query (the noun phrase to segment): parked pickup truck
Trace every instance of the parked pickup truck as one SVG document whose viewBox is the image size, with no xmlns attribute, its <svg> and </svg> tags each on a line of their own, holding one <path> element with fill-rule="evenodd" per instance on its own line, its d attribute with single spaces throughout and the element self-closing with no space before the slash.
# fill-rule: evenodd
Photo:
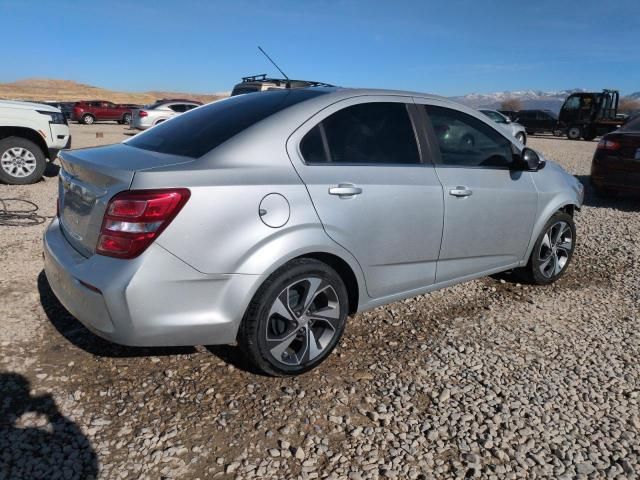
<svg viewBox="0 0 640 480">
<path fill-rule="evenodd" d="M 89 125 L 99 121 L 116 121 L 120 124 L 129 124 L 131 120 L 131 109 L 139 106 L 129 104 L 125 105 L 114 104 L 112 102 L 100 100 L 82 101 L 75 104 L 72 114 L 71 119 L 80 123 Z"/>
<path fill-rule="evenodd" d="M 0 181 L 9 184 L 28 184 L 37 182 L 42 176 L 46 168 L 46 160 L 54 161 L 60 149 L 71 147 L 71 137 L 66 117 L 59 109 L 47 105 L 34 103 L 0 100 Z"/>
</svg>

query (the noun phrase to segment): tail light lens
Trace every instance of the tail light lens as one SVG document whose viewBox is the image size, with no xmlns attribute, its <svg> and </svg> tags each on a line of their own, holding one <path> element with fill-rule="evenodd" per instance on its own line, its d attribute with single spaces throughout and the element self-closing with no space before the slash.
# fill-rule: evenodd
<svg viewBox="0 0 640 480">
<path fill-rule="evenodd" d="M 141 110 L 138 112 L 138 116 L 141 117 L 146 117 L 148 116 L 148 112 L 144 111 L 145 110 Z"/>
<path fill-rule="evenodd" d="M 615 141 L 604 138 L 602 138 L 599 142 L 597 148 L 597 149 L 606 150 L 612 150 L 610 151 L 618 150 L 620 147 L 620 143 L 619 143 Z"/>
<path fill-rule="evenodd" d="M 107 256 L 126 259 L 134 258 L 142 253 L 160 234 L 170 223 L 180 211 L 190 197 L 190 191 L 186 189 L 164 189 L 160 190 L 151 190 L 125 191 L 114 196 L 110 201 L 106 210 L 97 244 L 96 253 Z"/>
</svg>

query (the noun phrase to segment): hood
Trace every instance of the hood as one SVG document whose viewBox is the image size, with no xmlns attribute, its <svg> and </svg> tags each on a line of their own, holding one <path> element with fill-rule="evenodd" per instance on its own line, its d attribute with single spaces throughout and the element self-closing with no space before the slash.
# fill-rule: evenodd
<svg viewBox="0 0 640 480">
<path fill-rule="evenodd" d="M 60 113 L 60 109 L 45 104 L 39 103 L 18 101 L 6 100 L 0 100 L 0 108 L 10 108 L 26 110 L 36 110 Z"/>
</svg>

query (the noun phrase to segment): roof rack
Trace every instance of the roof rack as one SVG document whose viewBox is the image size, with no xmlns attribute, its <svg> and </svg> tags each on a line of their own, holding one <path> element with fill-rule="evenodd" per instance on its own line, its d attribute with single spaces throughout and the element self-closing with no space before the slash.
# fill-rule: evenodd
<svg viewBox="0 0 640 480">
<path fill-rule="evenodd" d="M 259 74 L 258 75 L 248 76 L 246 77 L 242 77 L 242 81 L 244 82 L 248 82 L 257 81 L 266 80 L 266 75 L 268 74 Z"/>
<path fill-rule="evenodd" d="M 268 77 L 264 74 L 242 77 L 242 83 L 259 82 L 271 82 L 279 84 L 287 84 L 292 85 L 299 84 L 297 85 L 303 84 L 310 87 L 332 87 L 336 86 L 325 82 L 305 80 L 289 79 L 274 78 Z"/>
</svg>

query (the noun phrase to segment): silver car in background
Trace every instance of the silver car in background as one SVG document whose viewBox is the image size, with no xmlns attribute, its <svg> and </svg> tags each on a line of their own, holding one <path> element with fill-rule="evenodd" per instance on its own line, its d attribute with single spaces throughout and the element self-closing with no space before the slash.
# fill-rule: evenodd
<svg viewBox="0 0 640 480">
<path fill-rule="evenodd" d="M 144 106 L 143 108 L 132 110 L 132 116 L 130 126 L 133 129 L 144 130 L 163 122 L 170 118 L 174 117 L 202 105 L 202 103 L 195 101 L 178 99 L 166 100 L 160 100 L 153 104 Z"/>
<path fill-rule="evenodd" d="M 527 139 L 526 130 L 524 126 L 518 123 L 514 122 L 508 117 L 498 111 L 485 109 L 478 110 L 487 116 L 507 130 L 513 137 L 524 145 Z"/>
<path fill-rule="evenodd" d="M 327 358 L 340 339 L 349 315 L 486 275 L 513 269 L 516 278 L 543 285 L 556 281 L 567 269 L 577 241 L 573 213 L 582 206 L 583 188 L 576 178 L 521 144 L 481 113 L 440 97 L 419 93 L 366 89 L 312 88 L 249 93 L 203 106 L 118 144 L 61 153 L 59 212 L 44 234 L 44 260 L 47 279 L 62 304 L 94 333 L 120 344 L 146 346 L 237 343 L 256 367 L 272 375 L 294 375 L 309 370 Z M 447 132 L 465 126 L 465 142 Z"/>
</svg>

